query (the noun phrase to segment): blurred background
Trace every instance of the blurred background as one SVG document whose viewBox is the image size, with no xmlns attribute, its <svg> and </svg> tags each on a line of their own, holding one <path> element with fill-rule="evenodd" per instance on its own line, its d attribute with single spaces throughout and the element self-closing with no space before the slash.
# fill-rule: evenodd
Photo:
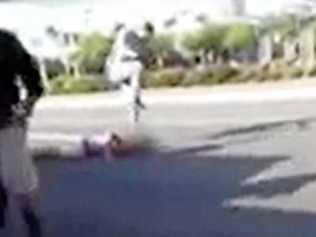
<svg viewBox="0 0 316 237">
<path fill-rule="evenodd" d="M 283 237 L 315 237 L 316 205 L 315 201 L 316 185 L 315 139 L 316 135 L 316 79 L 315 43 L 316 23 L 316 1 L 300 0 L 121 0 L 12 0 L 0 2 L 0 27 L 13 31 L 39 62 L 43 80 L 49 94 L 63 94 L 68 96 L 47 96 L 40 100 L 30 124 L 30 146 L 38 163 L 42 186 L 41 210 L 47 230 L 47 237 L 102 237 L 106 236 L 121 237 L 190 237 L 228 236 Z M 112 93 L 105 76 L 104 63 L 110 52 L 115 35 L 113 30 L 120 22 L 136 28 L 146 22 L 153 23 L 156 33 L 149 46 L 153 60 L 141 77 L 144 88 L 177 88 L 175 89 L 144 90 L 144 101 L 149 108 L 141 114 L 141 122 L 131 129 L 127 120 L 128 110 L 119 99 L 119 93 Z M 145 136 L 145 146 L 154 144 L 154 148 L 108 163 L 99 159 L 75 162 L 68 154 L 81 145 L 80 140 L 113 131 L 124 136 L 131 131 Z M 4 229 L 0 236 L 17 236 Z M 23 232 L 23 224 L 17 230 Z M 214 85 L 235 84 L 219 87 Z"/>
<path fill-rule="evenodd" d="M 221 1 L 209 0 L 183 0 L 180 5 L 177 0 L 150 1 L 138 0 L 134 1 L 122 0 L 109 1 L 95 0 L 28 0 L 12 1 L 7 0 L 0 3 L 0 26 L 15 31 L 28 50 L 40 61 L 42 76 L 48 91 L 52 94 L 94 92 L 109 89 L 104 79 L 104 62 L 110 51 L 113 40 L 113 28 L 121 22 L 133 27 L 149 21 L 153 24 L 157 32 L 150 45 L 155 61 L 144 75 L 143 82 L 144 87 L 165 87 L 205 85 L 288 79 L 306 77 L 312 77 L 316 74 L 315 59 L 316 1 L 310 0 L 225 0 Z"/>
</svg>

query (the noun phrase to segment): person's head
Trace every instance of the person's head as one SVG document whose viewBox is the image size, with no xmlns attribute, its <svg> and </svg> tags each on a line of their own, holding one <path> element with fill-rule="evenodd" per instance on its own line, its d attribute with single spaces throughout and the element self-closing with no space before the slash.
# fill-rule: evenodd
<svg viewBox="0 0 316 237">
<path fill-rule="evenodd" d="M 155 29 L 152 23 L 148 22 L 145 22 L 144 26 L 144 30 L 146 34 L 146 35 L 153 36 L 155 33 Z"/>
</svg>

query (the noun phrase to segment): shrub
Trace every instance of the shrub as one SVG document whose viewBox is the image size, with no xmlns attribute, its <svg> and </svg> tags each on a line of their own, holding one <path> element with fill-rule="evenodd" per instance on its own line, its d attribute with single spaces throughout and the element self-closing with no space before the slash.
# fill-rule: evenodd
<svg viewBox="0 0 316 237">
<path fill-rule="evenodd" d="M 196 85 L 212 85 L 225 83 L 230 82 L 235 82 L 237 77 L 240 75 L 240 71 L 231 67 L 227 66 L 222 66 L 218 67 L 214 67 L 206 70 L 200 71 L 189 71 L 189 73 L 187 73 L 185 78 L 181 85 L 186 87 Z"/>
<path fill-rule="evenodd" d="M 220 67 L 214 71 L 214 77 L 218 79 L 216 80 L 220 83 L 230 82 L 233 77 L 238 75 L 239 73 L 239 71 L 238 70 L 228 66 L 223 66 L 225 67 Z"/>
<path fill-rule="evenodd" d="M 235 76 L 230 79 L 231 82 L 236 83 L 247 82 L 252 80 L 257 79 L 258 75 L 258 71 L 253 69 L 245 69 L 247 70 L 242 70 Z"/>
<path fill-rule="evenodd" d="M 272 80 L 278 80 L 282 79 L 283 75 L 283 72 L 280 70 L 270 70 L 268 73 L 268 78 Z"/>
<path fill-rule="evenodd" d="M 199 69 L 193 68 L 189 69 L 180 68 L 176 68 L 151 71 L 148 70 L 143 73 L 141 80 L 141 85 L 144 87 L 154 88 L 173 87 L 179 87 L 177 86 L 188 87 L 198 85 L 206 86 L 227 83 L 237 83 L 251 81 L 255 81 L 260 82 L 270 80 L 279 80 L 283 78 L 287 79 L 292 78 L 299 78 L 303 76 L 304 72 L 302 68 L 288 66 L 279 62 L 273 62 L 273 63 L 264 67 L 258 67 L 258 65 L 245 65 L 240 68 L 236 68 L 226 65 L 217 66 L 206 69 Z M 100 91 L 107 89 L 111 89 L 112 87 L 108 81 L 106 81 L 103 75 L 85 76 L 77 79 L 68 75 L 62 75 L 51 80 L 52 94 L 63 94 L 84 93 Z M 316 68 L 314 68 L 309 73 L 309 75 L 316 75 Z"/>
<path fill-rule="evenodd" d="M 246 48 L 254 44 L 256 40 L 255 31 L 254 27 L 250 25 L 237 23 L 239 24 L 234 24 L 230 25 L 227 31 L 224 42 L 224 46 L 230 49 L 238 50 Z"/>
<path fill-rule="evenodd" d="M 102 73 L 104 64 L 106 58 L 110 52 L 113 43 L 112 39 L 104 37 L 101 33 L 92 33 L 84 37 L 80 40 L 79 44 L 78 49 L 72 56 L 72 60 L 78 63 L 81 69 L 85 73 Z"/>
<path fill-rule="evenodd" d="M 200 58 L 202 63 L 207 63 L 209 60 L 207 55 L 211 52 L 214 54 L 214 58 L 218 59 L 218 56 L 222 54 L 223 50 L 224 52 L 223 42 L 225 38 L 227 27 L 225 26 L 210 24 L 204 24 L 201 28 L 197 30 L 192 32 L 188 32 L 183 35 L 180 43 L 183 48 L 187 50 L 187 53 L 192 53 L 196 55 Z"/>
<path fill-rule="evenodd" d="M 144 74 L 143 80 L 143 84 L 147 87 L 152 87 L 156 88 L 165 87 L 175 87 L 181 85 L 182 81 L 184 80 L 185 74 L 183 70 L 171 69 L 166 69 L 168 70 L 163 70 L 152 72 L 148 72 Z"/>
<path fill-rule="evenodd" d="M 227 30 L 225 26 L 215 25 L 206 24 L 200 29 L 196 31 L 185 34 L 183 38 L 181 43 L 183 47 L 190 51 L 194 52 L 198 52 L 202 50 L 207 50 L 205 51 L 211 50 L 220 51 L 223 47 L 222 48 L 223 41 L 225 37 L 226 31 Z"/>
<path fill-rule="evenodd" d="M 316 66 L 315 66 L 308 72 L 308 76 L 315 77 L 316 75 Z"/>
<path fill-rule="evenodd" d="M 46 67 L 48 78 L 53 78 L 57 76 L 66 72 L 66 70 L 64 66 L 61 61 L 57 60 L 46 59 L 44 62 Z"/>
<path fill-rule="evenodd" d="M 258 68 L 257 69 L 255 72 L 255 74 L 254 78 L 256 78 L 256 81 L 261 81 L 259 82 L 266 81 L 274 81 L 279 80 L 283 77 L 284 73 L 283 68 L 285 67 L 278 64 L 274 64 L 272 65 L 268 65 L 264 67 Z M 251 81 L 251 78 L 250 79 Z"/>
<path fill-rule="evenodd" d="M 239 72 L 238 70 L 228 66 L 222 66 L 218 67 L 212 68 L 203 72 L 201 72 L 196 81 L 196 84 L 203 85 L 209 85 L 220 84 L 225 83 L 231 81 L 231 79 L 239 74 Z"/>
<path fill-rule="evenodd" d="M 104 90 L 105 86 L 103 81 L 100 78 L 86 77 L 75 78 L 71 76 L 67 75 L 61 75 L 54 79 L 51 83 L 51 93 L 54 94 L 73 94 L 82 93 L 95 92 Z"/>
<path fill-rule="evenodd" d="M 294 67 L 295 68 L 290 67 L 288 68 L 287 69 L 287 75 L 289 78 L 293 78 L 294 79 L 302 77 L 304 74 L 304 73 L 303 69 Z"/>
<path fill-rule="evenodd" d="M 200 85 L 208 85 L 215 84 L 213 81 L 213 71 L 209 70 L 205 72 L 199 72 L 195 70 L 191 71 L 178 70 L 174 69 L 170 69 L 166 70 L 162 70 L 144 73 L 143 83 L 142 83 L 145 87 L 156 88 L 169 87 L 184 86 L 189 87 L 187 86 Z"/>
</svg>

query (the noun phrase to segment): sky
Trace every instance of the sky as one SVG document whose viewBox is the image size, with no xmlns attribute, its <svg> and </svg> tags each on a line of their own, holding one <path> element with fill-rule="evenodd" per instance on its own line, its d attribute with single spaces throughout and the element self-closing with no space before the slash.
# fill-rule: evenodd
<svg viewBox="0 0 316 237">
<path fill-rule="evenodd" d="M 35 30 L 40 25 L 52 23 L 59 24 L 66 28 L 75 28 L 81 27 L 86 22 L 90 13 L 85 10 L 94 7 L 93 19 L 89 21 L 95 25 L 102 25 L 106 26 L 112 25 L 116 22 L 120 21 L 133 20 L 136 22 L 148 19 L 165 19 L 171 17 L 176 12 L 183 10 L 191 10 L 200 11 L 211 15 L 224 14 L 229 10 L 230 0 L 10 0 L 0 1 L 0 26 L 7 25 L 14 25 L 19 28 L 23 27 L 27 31 Z M 279 11 L 286 3 L 304 1 L 306 0 L 247 0 L 247 12 L 252 15 L 264 15 L 270 12 Z M 24 23 L 26 18 L 28 24 Z"/>
<path fill-rule="evenodd" d="M 110 32 L 116 22 L 132 22 L 136 24 L 148 20 L 153 21 L 157 27 L 157 22 L 162 22 L 173 17 L 177 13 L 187 10 L 191 12 L 202 13 L 206 14 L 212 17 L 223 16 L 219 19 L 226 18 L 228 12 L 230 12 L 231 0 L 0 0 L 0 27 L 3 27 L 16 30 L 27 47 L 37 54 L 46 54 L 54 55 L 59 52 L 57 46 L 47 45 L 33 47 L 34 43 L 34 39 L 45 39 L 44 30 L 49 25 L 55 25 L 59 30 L 79 32 L 86 29 L 101 29 L 105 31 Z M 286 4 L 292 2 L 309 1 L 307 0 L 247 0 L 247 14 L 261 16 L 271 12 L 278 12 Z M 187 22 L 182 18 L 181 24 L 177 24 L 180 29 L 190 27 L 190 20 Z M 87 20 L 89 15 L 93 15 L 89 21 Z M 93 9 L 93 11 L 87 11 L 87 9 Z"/>
<path fill-rule="evenodd" d="M 169 9 L 180 8 L 199 8 L 221 10 L 225 9 L 229 4 L 230 0 L 6 0 L 2 0 L 1 2 L 21 3 L 25 3 L 46 6 L 53 8 L 76 7 L 83 7 L 96 4 L 103 5 L 119 7 L 125 6 L 124 7 L 133 5 L 135 7 L 139 7 L 143 5 L 148 6 L 152 6 L 150 10 L 156 9 L 158 11 Z M 247 0 L 248 9 L 251 13 L 258 14 L 263 14 L 263 13 L 275 10 L 284 4 L 293 1 L 293 0 Z M 302 0 L 295 0 L 296 1 L 304 1 Z"/>
<path fill-rule="evenodd" d="M 160 7 L 156 10 L 160 10 L 167 6 L 173 8 L 185 8 L 189 7 L 200 8 L 202 7 L 219 9 L 225 9 L 229 3 L 230 0 L 7 0 L 6 2 L 20 2 L 47 6 L 60 8 L 61 7 L 66 7 L 87 6 L 95 4 L 108 5 L 117 7 L 121 6 L 132 5 L 136 6 L 147 5 L 151 5 L 153 10 L 158 6 Z M 293 1 L 293 0 L 247 0 L 248 9 L 251 13 L 258 14 L 263 14 L 263 13 L 275 10 L 279 8 L 286 3 Z M 302 0 L 294 0 L 296 1 L 304 1 Z"/>
</svg>

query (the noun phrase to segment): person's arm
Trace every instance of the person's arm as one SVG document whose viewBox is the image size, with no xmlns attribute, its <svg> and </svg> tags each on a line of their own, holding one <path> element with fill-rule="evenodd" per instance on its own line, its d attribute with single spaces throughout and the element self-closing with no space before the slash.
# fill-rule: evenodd
<svg viewBox="0 0 316 237">
<path fill-rule="evenodd" d="M 16 40 L 13 45 L 15 49 L 17 56 L 16 61 L 17 59 L 17 72 L 26 88 L 27 92 L 27 98 L 23 102 L 26 109 L 28 113 L 31 113 L 34 106 L 36 102 L 42 95 L 44 91 L 39 70 L 38 64 L 30 54 L 26 50 L 18 40 Z"/>
</svg>

